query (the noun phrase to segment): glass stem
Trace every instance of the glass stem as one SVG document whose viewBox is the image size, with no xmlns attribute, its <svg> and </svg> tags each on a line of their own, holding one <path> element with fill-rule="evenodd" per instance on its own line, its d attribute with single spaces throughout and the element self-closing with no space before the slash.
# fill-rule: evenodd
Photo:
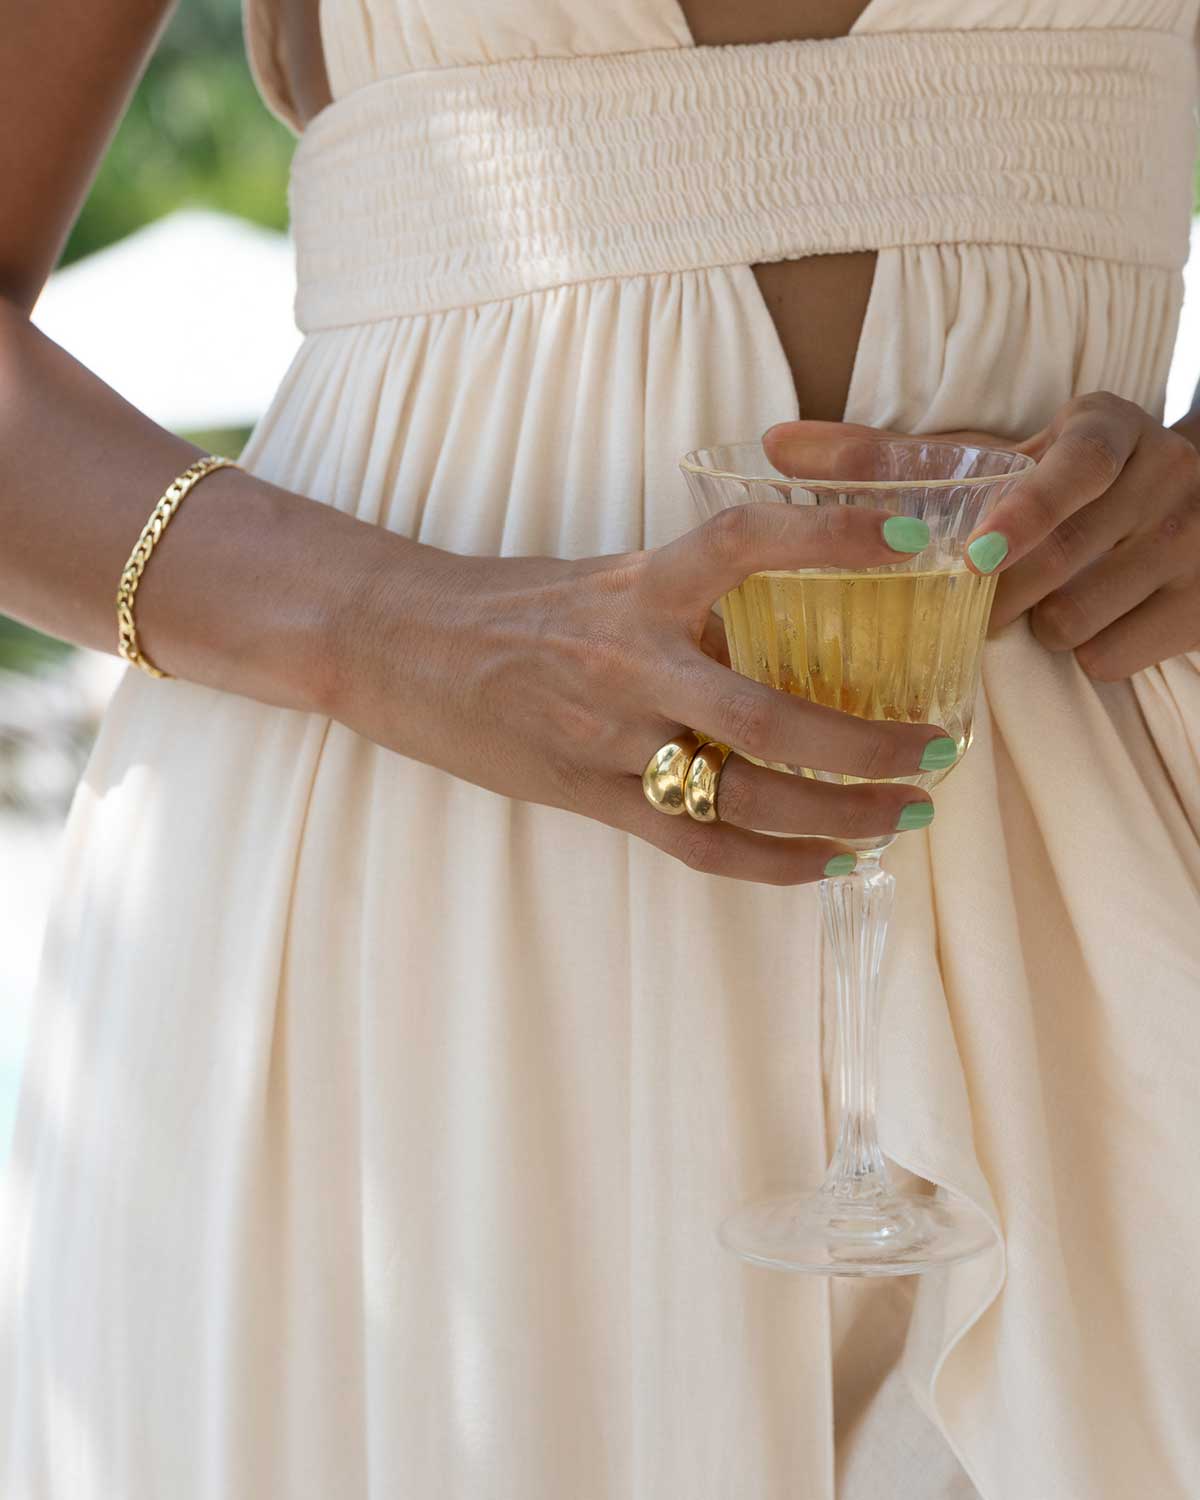
<svg viewBox="0 0 1200 1500">
<path fill-rule="evenodd" d="M 836 1147 L 821 1191 L 849 1204 L 867 1204 L 891 1197 L 893 1189 L 878 1142 L 876 1117 L 881 999 L 879 977 L 896 882 L 880 865 L 880 848 L 859 853 L 857 869 L 850 876 L 824 879 L 819 884 L 819 898 L 826 933 L 836 965 L 841 1122 Z"/>
</svg>

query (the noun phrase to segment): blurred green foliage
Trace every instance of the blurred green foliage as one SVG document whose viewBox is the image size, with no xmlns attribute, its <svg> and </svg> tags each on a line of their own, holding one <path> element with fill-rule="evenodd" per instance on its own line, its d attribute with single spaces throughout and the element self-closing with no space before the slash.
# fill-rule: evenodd
<svg viewBox="0 0 1200 1500">
<path fill-rule="evenodd" d="M 267 111 L 256 91 L 245 60 L 240 0 L 182 0 L 161 38 L 107 154 L 61 258 L 62 265 L 100 249 L 179 207 L 201 205 L 237 214 L 270 228 L 287 227 L 286 182 L 295 137 Z M 31 669 L 71 649 L 0 615 L 0 669 Z M 249 431 L 185 434 L 200 447 L 237 458 Z"/>
<path fill-rule="evenodd" d="M 240 0 L 181 0 L 150 62 L 101 167 L 62 256 L 63 264 L 102 248 L 180 206 L 200 205 L 230 212 L 275 229 L 287 227 L 286 178 L 295 139 L 265 108 L 255 89 L 245 61 Z M 0 616 L 0 667 L 29 667 L 69 648 Z M 237 457 L 248 433 L 190 433 L 199 447 Z M 1200 213 L 1200 159 L 1195 174 L 1195 210 Z"/>
<path fill-rule="evenodd" d="M 28 671 L 47 663 L 71 650 L 65 643 L 43 635 L 0 615 L 0 670 L 11 670 Z"/>
<path fill-rule="evenodd" d="M 287 227 L 286 180 L 295 137 L 263 107 L 245 61 L 239 0 L 183 0 L 164 33 L 105 158 L 62 256 L 63 264 L 101 248 L 182 205 L 201 205 L 236 214 L 276 230 Z"/>
<path fill-rule="evenodd" d="M 224 428 L 199 431 L 190 431 L 184 434 L 185 439 L 209 453 L 217 454 L 234 459 L 238 458 L 252 430 L 251 428 Z"/>
</svg>

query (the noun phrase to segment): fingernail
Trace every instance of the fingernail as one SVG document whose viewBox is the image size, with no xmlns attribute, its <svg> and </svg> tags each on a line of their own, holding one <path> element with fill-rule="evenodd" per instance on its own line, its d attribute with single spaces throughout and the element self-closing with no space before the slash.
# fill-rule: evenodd
<svg viewBox="0 0 1200 1500">
<path fill-rule="evenodd" d="M 998 532 L 989 532 L 977 538 L 968 546 L 967 551 L 972 562 L 981 573 L 989 573 L 995 569 L 1008 553 L 1009 545 L 1005 536 Z"/>
<path fill-rule="evenodd" d="M 840 854 L 831 858 L 827 863 L 824 869 L 824 876 L 829 877 L 839 877 L 849 875 L 855 868 L 857 860 L 855 854 Z"/>
<path fill-rule="evenodd" d="M 932 821 L 934 814 L 934 807 L 931 801 L 916 801 L 906 804 L 902 809 L 896 827 L 896 831 L 907 831 L 927 827 Z"/>
<path fill-rule="evenodd" d="M 927 743 L 919 763 L 919 768 L 924 771 L 933 771 L 945 769 L 954 764 L 958 754 L 957 742 L 952 738 L 944 736 L 933 739 Z"/>
<path fill-rule="evenodd" d="M 905 553 L 917 553 L 929 545 L 930 533 L 928 525 L 918 518 L 900 515 L 894 515 L 884 522 L 882 530 L 885 541 L 894 550 Z"/>
</svg>

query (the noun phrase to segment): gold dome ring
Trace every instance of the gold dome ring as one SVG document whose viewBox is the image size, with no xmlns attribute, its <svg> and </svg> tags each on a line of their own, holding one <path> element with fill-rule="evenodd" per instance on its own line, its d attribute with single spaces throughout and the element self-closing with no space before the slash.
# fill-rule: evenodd
<svg viewBox="0 0 1200 1500">
<path fill-rule="evenodd" d="M 709 823 L 718 821 L 717 799 L 721 773 L 730 752 L 729 747 L 713 740 L 703 744 L 692 759 L 684 779 L 684 806 L 688 814 L 695 820 Z"/>
<path fill-rule="evenodd" d="M 648 801 L 659 811 L 674 816 L 686 813 L 697 821 L 709 823 L 718 821 L 717 799 L 720 776 L 730 751 L 728 746 L 705 738 L 694 731 L 684 730 L 657 750 L 647 764 L 642 777 L 643 789 Z"/>
<path fill-rule="evenodd" d="M 643 772 L 642 783 L 646 798 L 658 811 L 674 816 L 683 814 L 685 810 L 685 780 L 694 757 L 701 748 L 702 738 L 692 730 L 684 730 L 662 746 L 652 755 Z"/>
</svg>

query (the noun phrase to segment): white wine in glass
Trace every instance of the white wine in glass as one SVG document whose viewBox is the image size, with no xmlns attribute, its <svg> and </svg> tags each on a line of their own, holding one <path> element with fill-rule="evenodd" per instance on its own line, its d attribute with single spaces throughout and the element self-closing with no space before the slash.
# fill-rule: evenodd
<svg viewBox="0 0 1200 1500">
<path fill-rule="evenodd" d="M 740 674 L 823 705 L 865 718 L 938 724 L 957 742 L 959 756 L 968 746 L 987 620 L 996 584 L 995 576 L 974 574 L 957 557 L 931 558 L 922 553 L 919 567 L 890 573 L 822 569 L 755 573 L 722 599 L 722 607 L 732 665 Z M 849 785 L 866 778 L 799 767 L 778 768 Z M 945 771 L 895 779 L 931 787 Z"/>
<path fill-rule="evenodd" d="M 702 515 L 758 500 L 809 506 L 856 505 L 919 518 L 930 527 L 930 544 L 921 552 L 872 569 L 814 568 L 753 574 L 721 601 L 733 669 L 780 690 L 868 719 L 940 725 L 958 746 L 954 760 L 939 769 L 890 779 L 930 789 L 947 775 L 968 748 L 995 577 L 975 574 L 964 563 L 964 544 L 986 514 L 1033 461 L 1016 453 L 917 438 L 872 440 L 816 438 L 789 475 L 772 467 L 759 442 L 718 446 L 685 455 L 680 466 Z M 879 861 L 897 834 L 841 842 L 858 851 L 854 872 L 818 882 L 822 918 L 837 970 L 841 1127 L 824 1183 L 742 1204 L 718 1228 L 722 1244 L 745 1259 L 766 1267 L 831 1275 L 872 1276 L 925 1272 L 981 1253 L 996 1241 L 991 1223 L 973 1203 L 954 1195 L 901 1192 L 894 1186 L 879 1147 L 876 1121 L 881 963 L 896 883 Z M 866 778 L 789 764 L 776 768 L 845 785 Z"/>
</svg>

